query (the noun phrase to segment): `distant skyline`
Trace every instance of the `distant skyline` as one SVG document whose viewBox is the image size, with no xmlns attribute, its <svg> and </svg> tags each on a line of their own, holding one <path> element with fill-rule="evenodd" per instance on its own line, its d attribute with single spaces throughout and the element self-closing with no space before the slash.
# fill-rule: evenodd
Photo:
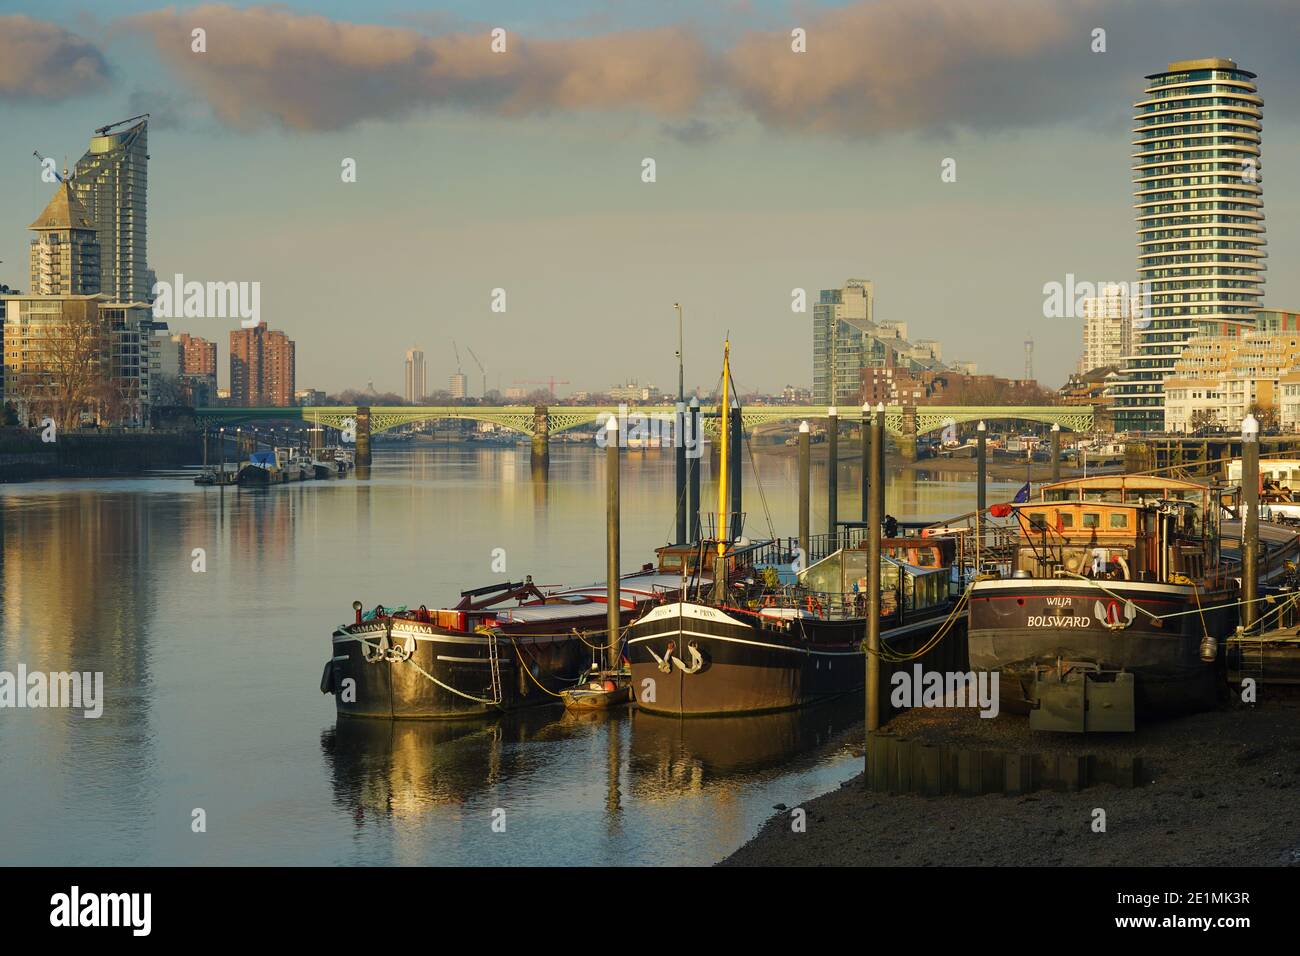
<svg viewBox="0 0 1300 956">
<path fill-rule="evenodd" d="M 1043 318 L 1043 285 L 1074 277 L 1110 281 L 1134 280 L 1137 264 L 1131 177 L 1131 111 L 1149 75 L 1174 60 L 1223 55 L 1256 73 L 1265 104 L 1261 173 L 1268 218 L 1267 307 L 1300 310 L 1300 19 L 1292 2 L 923 0 L 791 4 L 738 0 L 701 10 L 687 2 L 496 2 L 384 3 L 370 9 L 340 1 L 279 5 L 17 2 L 0 19 L 0 282 L 27 290 L 28 225 L 53 195 L 31 151 L 74 165 L 96 127 L 149 111 L 149 263 L 161 278 L 261 282 L 261 318 L 297 342 L 299 388 L 404 390 L 402 358 L 414 342 L 424 349 L 430 386 L 456 372 L 452 341 L 480 356 L 490 389 L 554 377 L 594 392 L 631 379 L 672 391 L 676 381 L 676 301 L 685 306 L 687 387 L 713 385 L 728 329 L 739 387 L 768 393 L 812 383 L 812 305 L 819 291 L 858 276 L 875 282 L 877 319 L 907 322 L 913 337 L 941 339 L 945 360 L 974 360 L 981 372 L 1020 377 L 1025 337 L 1035 339 L 1034 368 L 1044 385 L 1061 385 L 1082 352 L 1082 320 Z M 225 371 L 231 319 L 172 320 L 172 327 L 220 343 Z M 791 52 L 791 29 L 807 30 L 807 53 Z M 808 312 L 791 313 L 792 289 L 807 291 Z M 490 30 L 505 29 L 507 52 L 492 53 Z M 191 52 L 193 28 L 206 30 L 206 53 Z M 656 183 L 641 182 L 644 158 L 655 159 Z M 356 183 L 341 181 L 343 160 L 356 160 Z M 1106 30 L 1106 53 L 1091 52 L 1095 29 Z M 956 182 L 941 181 L 941 163 L 956 160 Z M 492 312 L 493 289 L 505 289 L 506 312 Z"/>
</svg>

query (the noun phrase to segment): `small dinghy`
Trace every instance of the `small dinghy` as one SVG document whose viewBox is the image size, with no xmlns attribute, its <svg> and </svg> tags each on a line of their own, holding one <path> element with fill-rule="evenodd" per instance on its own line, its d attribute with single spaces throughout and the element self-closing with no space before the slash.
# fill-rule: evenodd
<svg viewBox="0 0 1300 956">
<path fill-rule="evenodd" d="M 631 700 L 630 689 L 630 672 L 624 670 L 612 671 L 593 666 L 582 678 L 575 687 L 563 690 L 561 694 L 565 707 L 571 710 L 603 710 L 627 704 Z"/>
</svg>

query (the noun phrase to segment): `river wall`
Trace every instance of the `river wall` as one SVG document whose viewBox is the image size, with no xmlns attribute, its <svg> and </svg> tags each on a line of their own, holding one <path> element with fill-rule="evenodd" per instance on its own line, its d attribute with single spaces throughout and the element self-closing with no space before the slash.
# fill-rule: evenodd
<svg viewBox="0 0 1300 956">
<path fill-rule="evenodd" d="M 139 475 L 149 471 L 198 464 L 202 459 L 202 434 L 185 432 L 116 433 L 63 433 L 53 442 L 42 442 L 40 430 L 0 428 L 0 483 L 55 478 Z"/>
</svg>

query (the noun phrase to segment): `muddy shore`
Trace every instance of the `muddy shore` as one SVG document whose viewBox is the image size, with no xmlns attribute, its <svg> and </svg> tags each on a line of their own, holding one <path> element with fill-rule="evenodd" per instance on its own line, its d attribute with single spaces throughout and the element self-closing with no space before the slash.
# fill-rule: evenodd
<svg viewBox="0 0 1300 956">
<path fill-rule="evenodd" d="M 1300 866 L 1300 689 L 1265 688 L 1265 703 L 1256 708 L 1228 704 L 1216 711 L 1145 724 L 1134 735 L 1030 735 L 1027 718 L 1008 715 L 985 721 L 970 711 L 915 710 L 897 716 L 885 729 L 906 737 L 1005 751 L 1054 750 L 1059 753 L 1136 754 L 1142 758 L 1144 785 L 1130 790 L 1104 783 L 1074 792 L 1039 791 L 1025 796 L 927 797 L 867 792 L 860 774 L 832 792 L 805 803 L 807 832 L 793 832 L 790 809 L 776 810 L 757 835 L 719 866 L 857 865 L 862 866 Z M 1105 810 L 1106 832 L 1094 832 L 1095 809 Z"/>
</svg>

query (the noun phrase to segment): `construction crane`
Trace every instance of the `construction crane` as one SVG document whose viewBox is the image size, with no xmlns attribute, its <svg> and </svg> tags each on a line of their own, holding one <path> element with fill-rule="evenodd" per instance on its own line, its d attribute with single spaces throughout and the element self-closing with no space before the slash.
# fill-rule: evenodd
<svg viewBox="0 0 1300 956">
<path fill-rule="evenodd" d="M 547 385 L 551 400 L 555 399 L 555 385 L 560 384 L 572 384 L 567 380 L 558 380 L 553 377 L 546 380 L 517 380 L 512 384 L 519 385 Z"/>
<path fill-rule="evenodd" d="M 462 370 L 458 347 L 457 346 L 455 340 L 453 340 L 453 348 L 456 360 L 457 374 L 461 374 Z"/>
<path fill-rule="evenodd" d="M 139 119 L 149 118 L 150 114 L 145 113 L 120 121 L 118 121 L 96 129 L 95 132 L 98 135 L 103 135 L 113 128 L 127 124 Z"/>
<path fill-rule="evenodd" d="M 38 160 L 44 168 L 45 157 L 42 157 L 39 151 L 34 150 L 33 154 Z M 65 181 L 63 176 L 61 176 L 56 168 L 53 172 L 57 180 L 61 183 Z"/>
<path fill-rule="evenodd" d="M 486 377 L 486 372 L 481 362 L 473 351 L 472 348 L 467 346 L 469 353 L 479 368 L 482 376 L 482 395 L 485 399 L 487 394 Z"/>
</svg>

